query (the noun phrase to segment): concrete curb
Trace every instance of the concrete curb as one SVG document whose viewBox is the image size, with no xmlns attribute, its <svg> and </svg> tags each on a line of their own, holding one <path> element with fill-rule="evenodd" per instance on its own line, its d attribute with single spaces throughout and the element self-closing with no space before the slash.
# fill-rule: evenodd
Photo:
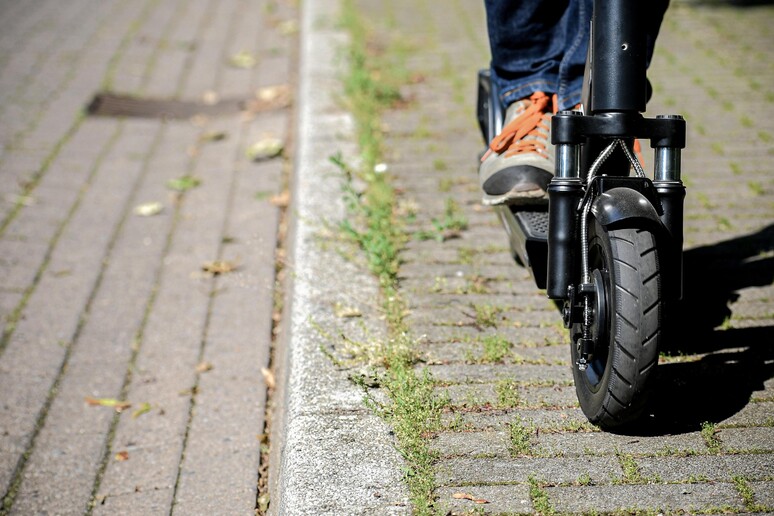
<svg viewBox="0 0 774 516">
<path fill-rule="evenodd" d="M 289 280 L 282 331 L 275 358 L 279 379 L 275 401 L 270 479 L 271 499 L 270 514 L 402 514 L 410 512 L 407 490 L 402 480 L 401 460 L 386 425 L 364 406 L 362 393 L 348 378 L 348 372 L 336 367 L 320 348 L 326 345 L 325 334 L 360 334 L 367 328 L 370 337 L 384 333 L 384 323 L 377 317 L 374 301 L 379 295 L 377 282 L 369 273 L 346 260 L 333 250 L 320 245 L 325 222 L 335 224 L 346 215 L 341 194 L 341 172 L 327 159 L 339 150 L 348 158 L 356 155 L 352 117 L 337 105 L 333 92 L 340 91 L 337 49 L 346 41 L 346 35 L 334 28 L 339 5 L 337 0 L 303 1 L 301 12 L 300 68 L 296 126 L 297 142 L 289 234 Z M 336 318 L 333 309 L 336 302 L 359 307 L 365 316 L 357 320 Z"/>
</svg>

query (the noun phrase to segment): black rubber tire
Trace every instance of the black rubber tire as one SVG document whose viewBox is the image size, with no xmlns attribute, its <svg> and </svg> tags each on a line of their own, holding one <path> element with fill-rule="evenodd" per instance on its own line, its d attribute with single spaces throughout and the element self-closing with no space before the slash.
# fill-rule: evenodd
<svg viewBox="0 0 774 516">
<path fill-rule="evenodd" d="M 588 368 L 584 372 L 573 366 L 576 390 L 582 410 L 591 422 L 605 428 L 614 428 L 632 423 L 640 417 L 649 397 L 655 375 L 662 332 L 663 301 L 661 297 L 661 278 L 656 237 L 650 231 L 628 228 L 608 231 L 592 218 L 590 222 L 589 261 L 590 271 L 598 270 L 605 288 L 606 324 L 598 330 L 599 339 Z M 572 343 L 576 342 L 581 330 L 577 323 L 571 330 Z M 572 360 L 574 365 L 578 358 L 577 346 L 572 344 Z"/>
</svg>

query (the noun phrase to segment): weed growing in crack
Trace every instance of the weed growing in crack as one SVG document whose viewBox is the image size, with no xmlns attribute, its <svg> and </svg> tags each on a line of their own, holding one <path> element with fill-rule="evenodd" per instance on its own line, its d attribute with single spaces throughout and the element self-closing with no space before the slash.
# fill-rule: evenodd
<svg viewBox="0 0 774 516">
<path fill-rule="evenodd" d="M 530 476 L 528 480 L 529 484 L 529 493 L 533 508 L 536 512 L 544 516 L 549 516 L 557 513 L 551 504 L 548 495 L 543 486 L 534 476 Z"/>
<path fill-rule="evenodd" d="M 478 326 L 483 328 L 490 327 L 496 327 L 499 318 L 503 311 L 503 308 L 488 304 L 481 304 L 483 305 L 474 304 L 473 307 L 475 314 L 475 321 Z"/>
<path fill-rule="evenodd" d="M 442 242 L 451 238 L 458 237 L 460 232 L 466 230 L 468 226 L 468 220 L 462 213 L 456 201 L 451 198 L 447 198 L 445 202 L 444 214 L 442 218 L 433 218 L 432 221 L 433 228 L 429 230 L 421 230 L 416 233 L 416 237 L 420 240 L 434 240 Z"/>
<path fill-rule="evenodd" d="M 710 422 L 704 422 L 701 426 L 701 435 L 707 447 L 711 453 L 719 453 L 721 450 L 722 442 L 718 436 L 719 429 L 717 431 L 715 424 Z"/>
<path fill-rule="evenodd" d="M 497 408 L 515 408 L 521 403 L 521 399 L 518 388 L 518 384 L 513 380 L 503 379 L 505 380 L 499 380 L 495 385 L 495 391 L 497 398 Z"/>
<path fill-rule="evenodd" d="M 481 339 L 483 350 L 480 361 L 486 363 L 494 363 L 501 362 L 508 354 L 511 349 L 512 345 L 507 339 L 499 335 L 489 335 Z"/>
<path fill-rule="evenodd" d="M 534 433 L 533 425 L 527 425 L 522 418 L 518 417 L 509 424 L 509 443 L 508 447 L 509 453 L 513 456 L 521 456 L 530 455 L 532 451 L 532 444 L 531 440 Z"/>
</svg>

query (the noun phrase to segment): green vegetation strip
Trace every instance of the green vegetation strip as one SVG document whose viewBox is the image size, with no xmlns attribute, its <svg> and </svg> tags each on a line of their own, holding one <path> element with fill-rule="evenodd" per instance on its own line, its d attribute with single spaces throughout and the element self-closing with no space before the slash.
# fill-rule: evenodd
<svg viewBox="0 0 774 516">
<path fill-rule="evenodd" d="M 433 493 L 435 485 L 433 464 L 437 456 L 428 448 L 427 435 L 441 428 L 441 413 L 446 401 L 434 394 L 434 384 L 428 372 L 415 370 L 416 358 L 412 340 L 403 319 L 407 308 L 398 293 L 399 252 L 409 237 L 397 206 L 396 193 L 386 172 L 377 166 L 383 155 L 382 112 L 401 98 L 397 86 L 407 78 L 402 68 L 388 61 L 388 51 L 380 53 L 369 44 L 369 28 L 351 0 L 344 0 L 341 21 L 351 38 L 346 55 L 349 66 L 344 79 L 347 107 L 354 116 L 361 155 L 360 167 L 354 171 L 338 155 L 330 158 L 345 174 L 344 195 L 350 218 L 341 224 L 342 233 L 362 250 L 372 273 L 378 278 L 390 337 L 379 347 L 376 363 L 380 366 L 379 385 L 387 394 L 390 400 L 381 402 L 370 396 L 365 397 L 367 404 L 394 429 L 397 447 L 406 462 L 405 477 L 416 515 L 434 514 Z M 355 177 L 367 186 L 357 191 L 352 184 Z"/>
</svg>

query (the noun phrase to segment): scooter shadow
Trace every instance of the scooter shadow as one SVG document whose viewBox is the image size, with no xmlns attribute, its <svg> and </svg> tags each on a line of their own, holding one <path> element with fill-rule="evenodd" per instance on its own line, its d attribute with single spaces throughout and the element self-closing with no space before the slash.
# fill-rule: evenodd
<svg viewBox="0 0 774 516">
<path fill-rule="evenodd" d="M 774 224 L 756 233 L 709 246 L 687 250 L 684 254 L 684 299 L 671 310 L 666 328 L 668 337 L 664 352 L 670 356 L 692 355 L 689 360 L 660 364 L 657 373 L 657 385 L 648 414 L 637 426 L 637 434 L 660 435 L 697 431 L 704 422 L 720 423 L 748 406 L 753 392 L 763 390 L 765 381 L 774 376 L 774 326 L 721 329 L 732 313 L 730 304 L 739 298 L 738 290 L 750 287 L 771 285 L 774 280 Z M 691 360 L 696 355 L 702 356 L 697 360 Z"/>
</svg>

